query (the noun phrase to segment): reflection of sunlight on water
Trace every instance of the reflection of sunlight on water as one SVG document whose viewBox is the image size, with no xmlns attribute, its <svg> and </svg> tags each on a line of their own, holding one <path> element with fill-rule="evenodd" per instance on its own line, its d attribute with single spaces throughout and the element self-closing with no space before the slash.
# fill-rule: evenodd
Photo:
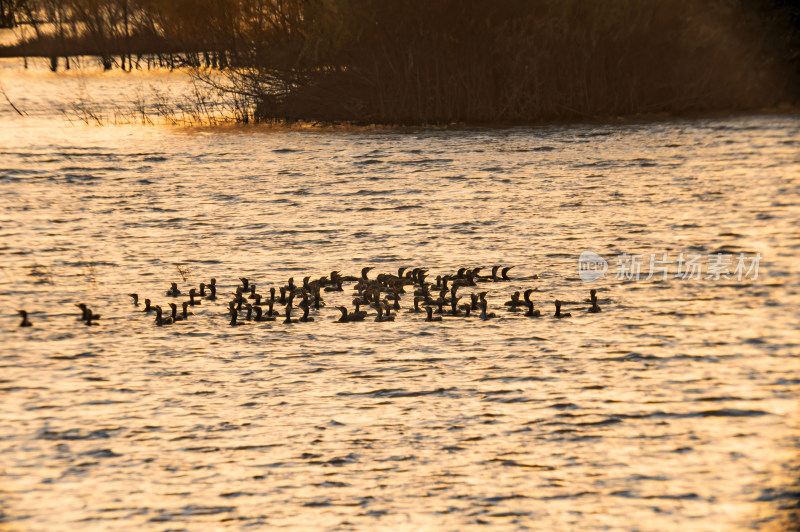
<svg viewBox="0 0 800 532">
<path fill-rule="evenodd" d="M 777 526 L 788 520 L 784 494 L 796 475 L 798 426 L 796 224 L 798 209 L 797 118 L 780 116 L 651 124 L 446 131 L 360 130 L 316 133 L 259 128 L 186 129 L 70 125 L 52 113 L 83 84 L 88 98 L 117 104 L 142 82 L 185 91 L 184 74 L 57 74 L 17 71 L 19 63 L 0 62 L 3 86 L 30 117 L 0 108 L 0 204 L 0 290 L 4 408 L 0 423 L 5 518 L 23 528 L 306 527 L 463 528 L 484 523 L 505 527 L 711 530 Z M 293 275 L 355 274 L 363 264 L 392 273 L 400 266 L 429 266 L 433 277 L 467 265 L 516 264 L 510 283 L 486 283 L 492 308 L 504 319 L 427 323 L 403 310 L 395 323 L 334 324 L 333 304 L 351 304 L 349 284 L 311 324 L 226 327 L 225 303 L 240 274 L 254 279 L 261 292 Z M 622 253 L 715 253 L 762 253 L 761 273 L 757 281 L 616 281 L 613 259 Z M 221 301 L 200 305 L 187 323 L 158 329 L 144 313 L 135 313 L 126 294 L 136 292 L 166 307 L 164 292 L 173 280 L 185 288 L 213 277 L 219 279 Z M 586 250 L 609 259 L 609 270 L 597 286 L 603 313 L 586 314 L 588 286 L 580 280 L 577 259 Z M 510 293 L 530 287 L 545 318 L 529 320 L 499 308 Z M 81 327 L 72 303 L 86 301 L 103 316 L 98 327 Z M 31 309 L 34 328 L 17 329 L 16 308 Z M 556 297 L 574 314 L 571 320 L 550 319 Z"/>
<path fill-rule="evenodd" d="M 0 59 L 0 87 L 13 105 L 29 118 L 51 119 L 58 118 L 74 125 L 212 125 L 230 123 L 235 101 L 200 82 L 195 82 L 187 69 L 171 71 L 161 68 L 148 68 L 143 59 L 141 69 L 131 73 L 116 69 L 103 71 L 95 57 L 79 57 L 71 59 L 71 69 L 52 73 L 45 58 L 32 58 L 28 60 L 29 68 L 22 69 L 22 59 Z M 15 111 L 3 101 L 0 116 Z M 31 92 L 32 85 L 39 86 L 41 92 Z"/>
<path fill-rule="evenodd" d="M 33 35 L 33 30 L 28 24 L 11 29 L 4 28 L 0 30 L 0 45 L 6 46 L 15 44 L 24 38 L 30 35 Z"/>
</svg>

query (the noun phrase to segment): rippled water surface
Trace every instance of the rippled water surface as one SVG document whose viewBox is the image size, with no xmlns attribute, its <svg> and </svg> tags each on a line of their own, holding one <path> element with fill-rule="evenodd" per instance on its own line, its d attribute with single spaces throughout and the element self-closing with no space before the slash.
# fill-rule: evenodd
<svg viewBox="0 0 800 532">
<path fill-rule="evenodd" d="M 101 111 L 134 97 L 138 87 L 182 87 L 183 75 L 22 71 L 17 61 L 0 63 L 0 83 L 24 117 L 0 101 L 0 397 L 0 527 L 24 530 L 178 530 L 293 528 L 465 530 L 487 524 L 503 529 L 733 530 L 787 527 L 796 502 L 799 374 L 800 120 L 795 116 L 762 116 L 639 124 L 467 130 L 296 131 L 83 125 L 53 111 L 85 96 Z M 487 295 L 497 320 L 450 318 L 434 324 L 408 312 L 412 296 L 405 295 L 395 323 L 336 324 L 333 304 L 351 304 L 352 282 L 327 298 L 314 323 L 228 325 L 226 301 L 244 275 L 260 290 L 336 270 L 355 276 L 365 265 L 392 274 L 401 266 L 430 268 L 430 277 L 493 264 L 513 265 L 510 282 L 481 284 Z M 645 278 L 650 254 L 761 254 L 758 279 L 678 279 Z M 225 298 L 196 307 L 188 321 L 161 329 L 125 295 L 134 291 L 166 307 L 165 291 L 174 280 L 184 291 L 215 276 Z M 587 284 L 578 276 L 578 255 L 593 250 L 610 261 L 606 278 Z M 546 317 L 535 320 L 503 309 L 511 292 L 529 288 Z M 613 270 L 621 253 L 644 255 L 642 279 L 618 280 Z M 89 328 L 78 320 L 77 302 L 85 302 L 103 317 Z M 598 288 L 602 313 L 586 313 L 588 288 Z M 562 299 L 573 318 L 552 319 L 553 299 Z M 16 309 L 29 309 L 34 327 L 19 329 Z"/>
</svg>

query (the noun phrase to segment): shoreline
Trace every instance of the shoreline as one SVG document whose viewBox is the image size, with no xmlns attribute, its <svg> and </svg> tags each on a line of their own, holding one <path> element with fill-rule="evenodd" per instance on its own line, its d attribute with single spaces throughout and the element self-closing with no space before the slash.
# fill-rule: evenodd
<svg viewBox="0 0 800 532">
<path fill-rule="evenodd" d="M 511 121 L 432 123 L 403 123 L 344 121 L 278 118 L 245 122 L 223 115 L 219 123 L 197 124 L 183 123 L 166 125 L 199 130 L 252 128 L 294 131 L 405 131 L 410 132 L 424 130 L 458 131 L 475 130 L 492 130 L 517 128 L 557 127 L 583 125 L 630 125 L 760 116 L 800 116 L 800 102 L 784 101 L 771 106 L 748 109 L 715 109 L 677 113 L 663 112 L 643 112 L 626 115 L 601 115 L 571 118 Z M 38 65 L 34 68 L 24 67 L 24 71 L 60 77 L 69 74 L 83 75 L 88 74 L 104 76 L 109 72 L 103 68 L 100 56 L 92 55 L 72 56 L 73 68 L 53 72 L 44 65 Z M 125 75 L 148 74 L 184 75 L 191 77 L 194 67 L 184 65 L 173 68 L 154 64 L 150 67 L 141 67 L 126 71 L 114 69 Z M 18 61 L 22 62 L 29 58 L 45 62 L 49 57 L 41 56 L 4 56 L 0 55 L 0 61 L 11 63 Z M 14 107 L 14 99 L 0 98 L 0 103 Z M 105 123 L 101 125 L 131 125 L 125 124 Z M 119 110 L 123 112 L 124 102 Z M 210 70 L 200 66 L 203 71 Z"/>
</svg>

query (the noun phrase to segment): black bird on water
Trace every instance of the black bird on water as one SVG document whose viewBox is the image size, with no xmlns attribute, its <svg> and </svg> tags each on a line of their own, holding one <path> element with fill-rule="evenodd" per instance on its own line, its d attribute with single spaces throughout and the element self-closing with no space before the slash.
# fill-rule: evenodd
<svg viewBox="0 0 800 532">
<path fill-rule="evenodd" d="M 554 317 L 559 318 L 564 318 L 571 317 L 571 313 L 567 312 L 568 313 L 562 313 L 560 309 L 561 309 L 562 302 L 559 300 L 555 300 L 555 302 L 554 302 L 556 310 L 554 314 Z"/>
<path fill-rule="evenodd" d="M 519 307 L 525 304 L 520 299 L 520 292 L 516 290 L 512 295 L 510 300 L 504 303 L 504 305 L 509 307 L 509 311 L 517 311 Z"/>
<path fill-rule="evenodd" d="M 166 293 L 167 296 L 172 297 L 178 297 L 181 293 L 177 285 L 177 283 L 173 282 L 172 284 L 171 282 L 171 287 Z"/>
<path fill-rule="evenodd" d="M 592 305 L 588 310 L 589 313 L 597 313 L 601 312 L 601 308 L 598 306 L 598 302 L 595 289 L 590 289 L 590 298 Z"/>
<path fill-rule="evenodd" d="M 427 307 L 424 307 L 427 314 L 425 321 L 428 322 L 441 322 L 443 317 L 439 316 L 433 316 L 433 308 L 429 306 L 425 306 Z"/>
<path fill-rule="evenodd" d="M 187 320 L 188 316 L 187 308 L 188 302 L 183 302 L 183 314 L 178 316 L 177 311 L 177 305 L 174 303 L 168 303 L 171 308 L 171 317 L 173 322 L 183 321 Z"/>
<path fill-rule="evenodd" d="M 259 306 L 254 306 L 253 309 L 255 313 L 254 321 L 256 322 L 275 321 L 275 316 L 271 315 L 263 316 L 263 309 Z"/>
<path fill-rule="evenodd" d="M 139 305 L 139 298 L 138 294 L 134 293 L 130 293 L 132 294 L 128 294 L 133 300 L 133 302 L 134 306 L 138 307 Z"/>
<path fill-rule="evenodd" d="M 356 309 L 354 311 L 348 314 L 348 320 L 352 322 L 357 321 L 362 321 L 367 317 L 367 312 L 360 310 L 360 306 L 363 302 L 357 298 L 352 301 Z"/>
<path fill-rule="evenodd" d="M 368 279 L 367 275 L 369 271 L 370 271 L 375 268 L 373 267 L 363 267 L 361 273 L 361 279 L 364 279 L 362 280 L 367 281 Z"/>
<path fill-rule="evenodd" d="M 537 308 L 535 311 L 533 302 L 530 298 L 531 294 L 535 291 L 532 289 L 527 289 L 524 294 L 524 301 L 528 308 L 527 312 L 525 314 L 526 317 L 540 317 L 541 313 Z"/>
<path fill-rule="evenodd" d="M 204 286 L 204 287 L 209 289 L 209 294 L 205 298 L 206 300 L 210 300 L 212 301 L 217 299 L 216 290 L 216 279 L 212 277 L 209 284 Z M 203 285 L 201 285 L 201 294 L 202 290 Z"/>
<path fill-rule="evenodd" d="M 314 318 L 309 316 L 309 305 L 307 304 L 301 304 L 300 306 L 303 310 L 303 315 L 299 319 L 300 322 L 313 322 Z"/>
<path fill-rule="evenodd" d="M 75 305 L 82 310 L 82 314 L 80 318 L 82 321 L 86 321 L 91 322 L 92 320 L 96 320 L 100 319 L 100 314 L 93 314 L 91 310 L 83 303 L 80 303 Z"/>
<path fill-rule="evenodd" d="M 346 307 L 344 306 L 339 306 L 334 308 L 338 309 L 341 313 L 341 316 L 335 321 L 338 323 L 347 323 L 351 322 L 348 315 L 348 311 Z"/>
<path fill-rule="evenodd" d="M 169 325 L 173 323 L 172 317 L 163 317 L 163 312 L 161 306 L 155 306 L 154 309 L 156 313 L 155 322 L 157 326 Z"/>
<path fill-rule="evenodd" d="M 495 313 L 488 313 L 487 310 L 488 304 L 485 298 L 486 297 L 482 297 L 480 301 L 481 310 L 480 319 L 484 321 L 490 319 L 498 317 Z M 481 294 L 485 294 L 485 292 Z"/>
<path fill-rule="evenodd" d="M 28 312 L 24 310 L 19 310 L 18 312 L 22 318 L 22 320 L 19 326 L 22 327 L 31 327 L 32 325 L 28 318 Z"/>
<path fill-rule="evenodd" d="M 197 290 L 193 288 L 189 290 L 189 294 L 190 300 L 186 303 L 193 306 L 202 304 L 200 303 L 202 302 L 194 298 L 198 297 Z"/>
<path fill-rule="evenodd" d="M 291 305 L 287 305 L 285 309 L 285 318 L 283 323 L 287 324 L 291 324 L 296 323 L 297 320 L 291 318 L 291 313 L 292 307 Z"/>
<path fill-rule="evenodd" d="M 541 313 L 539 309 L 534 309 L 534 302 L 529 300 L 527 303 L 528 307 L 527 313 L 523 314 L 527 317 L 540 317 Z"/>
<path fill-rule="evenodd" d="M 144 313 L 149 313 L 155 311 L 154 307 L 151 307 L 151 300 L 149 299 L 145 299 L 145 307 L 143 310 Z"/>
<path fill-rule="evenodd" d="M 377 313 L 375 320 L 377 322 L 389 322 L 395 320 L 395 316 L 388 314 L 388 308 L 387 310 L 387 314 L 384 315 L 383 308 L 382 304 L 378 304 L 376 307 Z"/>
</svg>

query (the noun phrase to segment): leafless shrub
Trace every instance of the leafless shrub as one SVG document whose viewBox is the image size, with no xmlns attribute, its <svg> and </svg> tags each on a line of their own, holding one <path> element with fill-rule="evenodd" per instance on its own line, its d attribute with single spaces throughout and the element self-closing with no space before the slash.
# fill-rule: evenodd
<svg viewBox="0 0 800 532">
<path fill-rule="evenodd" d="M 35 278 L 35 284 L 53 284 L 53 277 L 51 271 L 45 265 L 35 264 L 30 267 L 30 271 L 29 276 Z"/>
<path fill-rule="evenodd" d="M 175 266 L 183 282 L 186 282 L 188 278 L 190 273 L 190 269 L 187 266 L 179 264 Z"/>
</svg>

